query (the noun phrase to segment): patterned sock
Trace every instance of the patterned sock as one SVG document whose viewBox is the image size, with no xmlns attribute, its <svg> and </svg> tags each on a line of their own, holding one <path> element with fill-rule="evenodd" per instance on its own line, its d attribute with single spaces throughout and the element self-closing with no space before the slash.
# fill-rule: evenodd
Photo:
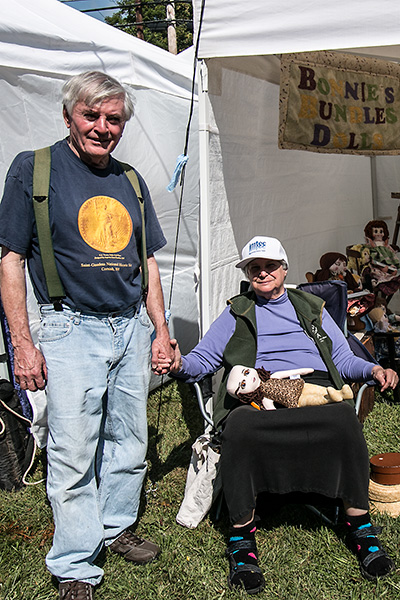
<svg viewBox="0 0 400 600">
<path fill-rule="evenodd" d="M 229 540 L 228 545 L 235 542 L 245 540 L 255 541 L 255 537 L 256 527 L 254 520 L 249 524 L 242 527 L 230 527 L 229 534 Z M 252 564 L 257 565 L 258 559 L 257 552 L 248 552 L 248 550 L 238 550 L 233 555 L 235 559 L 238 564 Z"/>
<path fill-rule="evenodd" d="M 373 559 L 372 555 L 377 552 L 382 548 L 380 543 L 376 535 L 372 534 L 364 538 L 358 538 L 352 541 L 354 548 L 361 562 L 362 563 L 370 554 L 372 560 L 364 569 L 371 578 L 380 577 L 388 574 L 393 569 L 393 563 L 387 555 L 379 556 Z M 346 523 L 350 533 L 367 528 L 372 526 L 369 513 L 358 516 L 346 516 Z"/>
<path fill-rule="evenodd" d="M 230 586 L 235 586 L 244 587 L 247 592 L 252 593 L 256 593 L 262 590 L 265 585 L 265 580 L 257 564 L 258 560 L 257 549 L 255 543 L 255 536 L 256 528 L 254 519 L 250 524 L 242 527 L 231 527 L 229 531 L 229 538 L 227 552 L 230 562 L 231 567 L 230 578 Z M 233 549 L 235 544 L 239 544 L 245 541 L 249 541 L 254 543 L 254 549 L 239 548 Z M 239 570 L 242 565 L 250 565 L 255 567 L 250 569 Z"/>
</svg>

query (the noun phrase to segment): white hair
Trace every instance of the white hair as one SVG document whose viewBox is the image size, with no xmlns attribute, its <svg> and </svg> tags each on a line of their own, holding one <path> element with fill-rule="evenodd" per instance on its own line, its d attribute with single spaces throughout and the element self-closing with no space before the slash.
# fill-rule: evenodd
<svg viewBox="0 0 400 600">
<path fill-rule="evenodd" d="M 125 87 L 114 78 L 100 71 L 88 71 L 72 77 L 64 84 L 62 89 L 63 97 L 63 105 L 70 116 L 77 102 L 83 101 L 90 107 L 103 101 L 113 97 L 119 96 L 123 97 L 124 103 L 124 117 L 127 122 L 134 115 L 134 99 L 129 89 Z"/>
</svg>

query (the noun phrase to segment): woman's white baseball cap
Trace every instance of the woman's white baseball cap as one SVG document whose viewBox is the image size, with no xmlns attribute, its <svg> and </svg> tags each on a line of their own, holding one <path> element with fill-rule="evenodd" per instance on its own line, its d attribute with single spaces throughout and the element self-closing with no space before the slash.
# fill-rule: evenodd
<svg viewBox="0 0 400 600">
<path fill-rule="evenodd" d="M 289 266 L 287 255 L 282 245 L 278 239 L 270 237 L 259 236 L 255 236 L 246 244 L 242 250 L 242 260 L 235 265 L 238 268 L 242 269 L 250 262 L 254 259 L 259 258 L 269 259 L 283 261 Z"/>
</svg>

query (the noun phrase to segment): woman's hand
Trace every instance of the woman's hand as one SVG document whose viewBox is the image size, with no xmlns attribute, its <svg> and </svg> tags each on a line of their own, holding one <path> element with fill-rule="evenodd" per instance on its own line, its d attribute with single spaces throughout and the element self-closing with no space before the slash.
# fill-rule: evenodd
<svg viewBox="0 0 400 600">
<path fill-rule="evenodd" d="M 170 367 L 170 372 L 175 373 L 179 372 L 182 367 L 181 353 L 180 350 L 178 343 L 176 339 L 171 339 L 170 341 L 171 347 L 174 353 L 174 358 L 172 363 Z"/>
<path fill-rule="evenodd" d="M 399 377 L 395 371 L 391 369 L 385 369 L 379 365 L 375 365 L 372 370 L 372 376 L 375 381 L 381 385 L 381 392 L 389 388 L 394 389 L 397 385 L 399 381 Z"/>
</svg>

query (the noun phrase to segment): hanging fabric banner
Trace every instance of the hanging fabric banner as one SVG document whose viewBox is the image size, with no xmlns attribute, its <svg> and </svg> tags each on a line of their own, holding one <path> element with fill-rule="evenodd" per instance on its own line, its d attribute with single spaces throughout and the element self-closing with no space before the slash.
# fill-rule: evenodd
<svg viewBox="0 0 400 600">
<path fill-rule="evenodd" d="M 396 63 L 342 53 L 324 51 L 281 55 L 281 64 L 279 147 L 285 149 L 295 149 L 326 153 L 342 153 L 368 155 L 400 155 L 400 66 Z"/>
</svg>

